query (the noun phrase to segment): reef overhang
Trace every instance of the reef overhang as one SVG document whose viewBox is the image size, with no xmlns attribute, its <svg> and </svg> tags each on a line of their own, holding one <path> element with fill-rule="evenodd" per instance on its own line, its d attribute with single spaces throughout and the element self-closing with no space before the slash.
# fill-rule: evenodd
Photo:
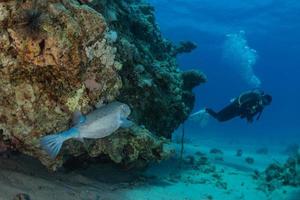
<svg viewBox="0 0 300 200">
<path fill-rule="evenodd" d="M 51 169 L 55 169 L 63 164 L 68 158 L 85 155 L 86 159 L 105 155 L 112 161 L 129 166 L 141 162 L 146 163 L 152 160 L 161 160 L 168 154 L 164 149 L 166 138 L 170 138 L 173 131 L 187 118 L 193 107 L 195 99 L 192 88 L 207 80 L 202 73 L 196 71 L 182 72 L 178 69 L 176 58 L 178 48 L 163 38 L 155 22 L 153 7 L 139 0 L 125 1 L 118 0 L 106 1 L 95 0 L 88 4 L 84 4 L 74 0 L 65 1 L 61 0 L 23 1 L 6 0 L 0 2 L 0 149 L 14 149 L 37 158 L 45 165 Z M 56 160 L 52 160 L 40 147 L 39 140 L 42 136 L 65 130 L 70 127 L 72 115 L 77 109 L 86 114 L 93 110 L 96 104 L 110 102 L 115 100 L 121 101 L 129 105 L 132 110 L 131 120 L 135 122 L 134 126 L 128 129 L 121 129 L 109 137 L 92 141 L 87 140 L 85 144 L 71 140 L 67 142 Z"/>
</svg>

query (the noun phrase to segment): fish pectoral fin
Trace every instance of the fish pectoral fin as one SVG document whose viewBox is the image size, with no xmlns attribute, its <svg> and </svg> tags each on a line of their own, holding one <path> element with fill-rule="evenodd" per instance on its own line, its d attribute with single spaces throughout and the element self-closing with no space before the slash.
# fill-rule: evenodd
<svg viewBox="0 0 300 200">
<path fill-rule="evenodd" d="M 75 126 L 79 124 L 81 124 L 85 122 L 86 121 L 86 117 L 82 115 L 80 111 L 75 111 L 72 118 L 72 125 Z"/>
<path fill-rule="evenodd" d="M 120 127 L 123 128 L 128 128 L 132 126 L 133 126 L 134 123 L 131 121 L 125 118 L 122 118 L 121 120 Z"/>
</svg>

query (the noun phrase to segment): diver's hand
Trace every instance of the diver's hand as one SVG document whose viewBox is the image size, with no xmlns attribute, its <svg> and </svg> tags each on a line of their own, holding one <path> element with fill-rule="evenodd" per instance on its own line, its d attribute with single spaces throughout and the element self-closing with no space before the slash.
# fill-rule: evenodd
<svg viewBox="0 0 300 200">
<path fill-rule="evenodd" d="M 253 117 L 247 117 L 247 122 L 249 123 L 253 123 Z"/>
</svg>

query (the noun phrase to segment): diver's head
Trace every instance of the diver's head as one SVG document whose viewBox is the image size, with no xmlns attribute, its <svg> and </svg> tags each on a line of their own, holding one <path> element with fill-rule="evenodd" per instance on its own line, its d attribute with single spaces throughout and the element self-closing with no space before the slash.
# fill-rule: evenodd
<svg viewBox="0 0 300 200">
<path fill-rule="evenodd" d="M 272 96 L 267 94 L 264 94 L 262 99 L 263 103 L 263 105 L 266 105 L 264 106 L 269 105 L 270 105 L 272 101 Z"/>
</svg>

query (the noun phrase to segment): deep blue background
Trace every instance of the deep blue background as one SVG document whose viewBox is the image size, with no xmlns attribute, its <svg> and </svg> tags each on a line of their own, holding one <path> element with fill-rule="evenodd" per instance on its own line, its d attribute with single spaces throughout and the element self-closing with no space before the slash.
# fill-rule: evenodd
<svg viewBox="0 0 300 200">
<path fill-rule="evenodd" d="M 250 125 L 243 121 L 238 119 L 222 124 L 212 121 L 201 131 L 206 132 L 226 132 L 249 133 L 255 136 L 262 135 L 291 137 L 300 141 L 300 78 L 300 1 L 296 0 L 184 0 L 149 0 L 151 4 L 155 6 L 158 23 L 165 37 L 175 42 L 190 40 L 198 43 L 198 49 L 190 54 L 181 55 L 178 59 L 182 70 L 194 68 L 201 69 L 208 76 L 208 83 L 196 89 L 197 103 L 195 110 L 205 107 L 219 109 L 226 104 L 233 97 L 250 87 L 239 78 L 235 76 L 222 61 L 222 47 L 227 33 L 235 33 L 241 30 L 245 31 L 249 46 L 257 51 L 259 58 L 253 69 L 262 82 L 262 89 L 273 95 L 273 104 L 265 110 L 260 121 Z"/>
</svg>

